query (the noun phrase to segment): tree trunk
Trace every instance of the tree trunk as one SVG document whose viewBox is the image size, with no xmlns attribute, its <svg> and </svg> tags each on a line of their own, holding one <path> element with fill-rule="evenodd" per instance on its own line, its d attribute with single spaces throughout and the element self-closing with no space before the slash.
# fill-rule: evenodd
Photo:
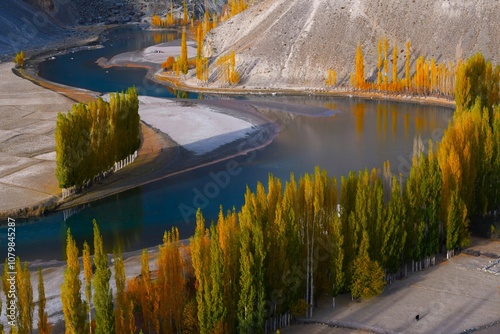
<svg viewBox="0 0 500 334">
<path fill-rule="evenodd" d="M 336 308 L 336 299 L 334 295 L 332 298 L 332 307 L 335 308 Z"/>
</svg>

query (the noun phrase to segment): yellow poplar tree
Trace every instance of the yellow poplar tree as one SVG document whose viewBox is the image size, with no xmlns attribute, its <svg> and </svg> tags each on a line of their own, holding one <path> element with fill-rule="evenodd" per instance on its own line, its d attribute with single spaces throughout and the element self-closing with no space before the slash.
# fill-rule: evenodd
<svg viewBox="0 0 500 334">
<path fill-rule="evenodd" d="M 172 232 L 165 232 L 163 239 L 163 245 L 159 246 L 158 265 L 158 293 L 160 301 L 159 306 L 159 315 L 161 319 L 162 333 L 168 333 L 179 332 L 181 328 L 182 318 L 182 309 L 184 302 L 184 291 L 185 282 L 183 274 L 183 264 L 180 252 L 179 243 L 179 233 L 177 228 L 172 228 Z"/>
<path fill-rule="evenodd" d="M 52 328 L 52 324 L 48 320 L 48 315 L 45 309 L 46 307 L 46 300 L 45 293 L 43 275 L 40 267 L 38 273 L 38 322 L 37 326 L 39 334 L 49 334 Z"/>
<path fill-rule="evenodd" d="M 356 49 L 355 69 L 355 73 L 353 83 L 354 88 L 360 89 L 364 89 L 366 85 L 365 84 L 365 79 L 364 58 L 361 43 L 358 43 L 357 50 Z"/>
<path fill-rule="evenodd" d="M 23 267 L 17 257 L 16 264 L 16 274 L 17 296 L 17 303 L 18 313 L 17 326 L 19 334 L 25 334 L 32 333 L 33 327 L 33 315 L 34 311 L 33 292 L 30 275 L 27 262 L 26 261 Z"/>
<path fill-rule="evenodd" d="M 187 7 L 186 1 L 184 1 L 183 4 L 183 25 L 187 25 L 189 22 L 189 17 Z"/>
<path fill-rule="evenodd" d="M 65 334 L 78 334 L 83 332 L 82 328 L 85 328 L 86 310 L 86 306 L 84 302 L 81 298 L 80 292 L 81 284 L 79 277 L 80 271 L 80 263 L 78 259 L 78 249 L 75 241 L 72 237 L 69 228 L 67 234 L 67 244 L 66 248 L 67 264 L 64 274 L 64 282 L 61 287 L 61 298 L 63 311 L 65 322 Z"/>
<path fill-rule="evenodd" d="M 186 32 L 184 28 L 182 32 L 181 43 L 181 49 L 180 64 L 177 64 L 180 66 L 180 70 L 183 74 L 187 74 L 188 70 L 188 54 L 187 47 Z"/>
<path fill-rule="evenodd" d="M 88 310 L 88 318 L 90 333 L 92 332 L 91 323 L 92 323 L 91 310 L 92 288 L 92 283 L 91 283 L 93 271 L 92 268 L 92 261 L 90 255 L 90 248 L 87 242 L 84 242 L 83 251 L 83 266 L 84 270 L 85 288 L 85 296 L 87 304 Z"/>
</svg>

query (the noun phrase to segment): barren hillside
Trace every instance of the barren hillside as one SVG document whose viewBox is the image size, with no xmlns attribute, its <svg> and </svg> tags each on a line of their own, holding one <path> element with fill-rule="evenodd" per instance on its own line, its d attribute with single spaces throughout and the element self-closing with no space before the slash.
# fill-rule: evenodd
<svg viewBox="0 0 500 334">
<path fill-rule="evenodd" d="M 163 15 L 169 10 L 171 1 L 143 0 L 1 0 L 0 4 L 0 60 L 11 60 L 14 54 L 20 50 L 35 51 L 50 49 L 70 38 L 80 39 L 89 34 L 87 27 L 95 25 L 103 25 L 122 24 L 132 22 L 141 22 L 150 18 L 154 14 Z M 197 0 L 186 0 L 190 10 L 194 7 L 198 14 L 202 11 L 204 2 Z M 211 11 L 221 10 L 222 1 L 209 0 L 208 5 Z M 174 10 L 181 14 L 183 0 L 172 0 Z"/>
<path fill-rule="evenodd" d="M 385 36 L 389 39 L 391 56 L 394 40 L 398 43 L 400 75 L 404 74 L 404 43 L 409 39 L 412 44 L 412 60 L 421 55 L 441 61 L 455 61 L 460 57 L 465 58 L 478 51 L 495 62 L 500 63 L 500 21 L 500 1 L 452 0 L 265 0 L 222 24 L 207 35 L 204 51 L 206 55 L 217 56 L 233 49 L 236 53 L 237 66 L 242 76 L 241 85 L 248 87 L 289 86 L 322 86 L 328 68 L 336 69 L 340 83 L 349 82 L 349 73 L 353 71 L 355 50 L 358 42 L 362 43 L 366 61 L 366 75 L 376 77 L 377 39 Z"/>
</svg>

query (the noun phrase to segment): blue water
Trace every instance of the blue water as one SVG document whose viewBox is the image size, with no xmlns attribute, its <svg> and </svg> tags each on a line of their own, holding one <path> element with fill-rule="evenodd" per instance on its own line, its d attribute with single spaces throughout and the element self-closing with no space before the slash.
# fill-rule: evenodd
<svg viewBox="0 0 500 334">
<path fill-rule="evenodd" d="M 280 113 L 280 132 L 271 145 L 249 154 L 188 172 L 140 187 L 97 201 L 85 206 L 65 220 L 63 212 L 54 213 L 38 219 L 18 221 L 16 254 L 24 260 L 43 260 L 64 259 L 66 229 L 70 228 L 80 246 L 84 240 L 92 242 L 92 220 L 96 219 L 100 226 L 108 252 L 119 246 L 125 252 L 153 246 L 161 243 L 163 232 L 177 226 L 183 239 L 189 237 L 194 231 L 194 212 L 200 206 L 208 221 L 216 218 L 220 204 L 226 209 L 239 208 L 243 202 L 243 195 L 247 185 L 254 189 L 257 182 L 261 181 L 266 184 L 269 172 L 283 179 L 288 179 L 291 172 L 298 176 L 306 172 L 312 172 L 317 165 L 327 170 L 330 175 L 345 176 L 349 171 L 375 167 L 381 168 L 384 161 L 389 160 L 393 171 L 404 176 L 408 173 L 414 137 L 419 135 L 426 143 L 428 139 L 439 140 L 451 117 L 451 110 L 438 107 L 344 98 L 289 96 L 285 97 L 263 97 L 259 99 L 331 108 L 333 112 L 320 117 L 287 113 Z M 145 93 L 157 96 L 168 96 L 168 89 L 141 85 L 141 74 L 135 69 L 123 69 L 113 73 L 113 79 L 109 80 L 108 72 L 91 64 L 99 57 L 147 46 L 150 32 L 119 31 L 116 38 L 112 32 L 107 43 L 113 43 L 113 47 L 65 55 L 41 65 L 40 75 L 54 81 L 103 92 L 116 90 L 126 78 L 132 83 Z M 0 249 L 5 249 L 5 228 L 0 228 Z M 66 73 L 69 67 L 75 73 L 87 73 L 81 76 Z"/>
</svg>

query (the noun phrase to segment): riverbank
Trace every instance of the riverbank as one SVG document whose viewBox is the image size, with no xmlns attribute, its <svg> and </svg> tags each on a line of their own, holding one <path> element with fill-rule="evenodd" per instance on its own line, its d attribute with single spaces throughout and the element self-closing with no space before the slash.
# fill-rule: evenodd
<svg viewBox="0 0 500 334">
<path fill-rule="evenodd" d="M 0 166 L 0 217 L 23 217 L 39 215 L 52 210 L 64 210 L 90 202 L 167 177 L 224 160 L 267 145 L 272 141 L 278 130 L 276 126 L 264 116 L 259 114 L 252 106 L 224 101 L 201 101 L 175 103 L 169 100 L 141 97 L 141 106 L 147 111 L 142 112 L 141 133 L 141 144 L 138 157 L 135 162 L 106 179 L 100 181 L 82 193 L 60 202 L 60 193 L 55 176 L 55 148 L 54 136 L 57 113 L 69 111 L 74 101 L 85 102 L 96 98 L 98 94 L 85 90 L 65 86 L 43 80 L 26 71 L 22 77 L 30 80 L 23 80 L 12 72 L 11 64 L 1 64 L 1 78 L 4 95 L 1 112 L 5 117 L 2 130 L 2 151 L 12 151 Z M 26 122 L 27 115 L 42 110 L 53 108 L 59 100 L 65 103 L 42 117 L 43 124 L 38 125 L 34 121 Z M 26 114 L 14 113 L 23 103 L 27 103 L 29 107 Z M 42 137 L 28 137 L 36 132 L 33 126 L 42 127 Z M 169 122 L 176 116 L 176 123 L 160 131 L 164 124 Z M 161 110 L 171 109 L 176 106 L 166 119 Z M 45 143 L 40 150 L 33 151 L 33 147 Z M 47 100 L 54 101 L 51 105 L 39 105 Z M 25 138 L 21 145 L 14 146 L 20 138 Z M 174 135 L 175 139 L 168 135 L 169 131 Z M 28 158 L 34 158 L 34 161 L 24 161 Z M 37 161 L 40 157 L 48 161 Z M 31 150 L 28 157 L 24 152 Z M 184 130 L 191 127 L 190 132 Z"/>
</svg>

